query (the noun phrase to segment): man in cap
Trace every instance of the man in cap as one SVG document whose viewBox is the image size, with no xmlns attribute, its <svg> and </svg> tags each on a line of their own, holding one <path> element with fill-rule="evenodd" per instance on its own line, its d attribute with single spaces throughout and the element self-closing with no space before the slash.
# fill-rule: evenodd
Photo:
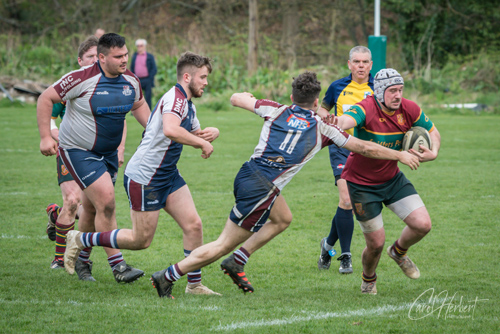
<svg viewBox="0 0 500 334">
<path fill-rule="evenodd" d="M 387 249 L 388 254 L 409 278 L 416 279 L 420 276 L 419 270 L 406 254 L 408 249 L 422 239 L 431 230 L 431 220 L 424 203 L 411 183 L 398 168 L 397 161 L 370 159 L 352 151 L 347 160 L 341 177 L 347 181 L 349 193 L 356 217 L 365 236 L 366 246 L 362 254 L 363 269 L 361 291 L 368 294 L 376 294 L 376 270 L 385 242 L 385 234 L 381 212 L 383 204 L 393 211 L 406 224 L 399 238 Z M 416 103 L 403 98 L 404 79 L 395 69 L 381 69 L 374 78 L 374 96 L 369 96 L 349 109 L 341 116 L 336 118 L 335 122 L 343 130 L 354 128 L 354 135 L 360 139 L 371 141 L 395 150 L 401 150 L 404 135 L 412 126 L 421 126 L 429 131 L 432 142 L 431 150 L 420 145 L 421 153 L 411 149 L 409 152 L 419 157 L 420 162 L 432 161 L 437 157 L 440 146 L 440 135 L 437 129 Z"/>
</svg>

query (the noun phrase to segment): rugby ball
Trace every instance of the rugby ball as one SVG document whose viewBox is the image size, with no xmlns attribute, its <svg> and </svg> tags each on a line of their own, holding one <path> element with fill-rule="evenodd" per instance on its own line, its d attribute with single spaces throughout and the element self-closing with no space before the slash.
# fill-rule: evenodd
<svg viewBox="0 0 500 334">
<path fill-rule="evenodd" d="M 415 150 L 419 152 L 423 151 L 418 147 L 421 145 L 426 147 L 430 149 L 432 148 L 432 142 L 429 133 L 425 128 L 416 126 L 409 129 L 404 136 L 402 144 L 402 150 L 407 151 L 413 148 Z"/>
</svg>

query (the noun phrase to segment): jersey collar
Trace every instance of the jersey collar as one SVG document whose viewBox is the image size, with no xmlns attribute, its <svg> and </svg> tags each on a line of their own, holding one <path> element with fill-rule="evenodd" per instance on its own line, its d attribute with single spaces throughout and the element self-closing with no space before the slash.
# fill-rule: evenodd
<svg viewBox="0 0 500 334">
<path fill-rule="evenodd" d="M 187 94 L 182 86 L 183 85 L 181 85 L 178 83 L 176 83 L 175 87 L 179 89 L 183 94 L 187 100 Z"/>
</svg>

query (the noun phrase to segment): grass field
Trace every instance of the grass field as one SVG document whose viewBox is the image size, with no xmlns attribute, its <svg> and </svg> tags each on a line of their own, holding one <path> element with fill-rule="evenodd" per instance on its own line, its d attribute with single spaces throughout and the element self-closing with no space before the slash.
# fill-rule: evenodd
<svg viewBox="0 0 500 334">
<path fill-rule="evenodd" d="M 427 206 L 433 221 L 433 231 L 408 253 L 420 268 L 421 276 L 419 280 L 409 280 L 384 252 L 378 268 L 378 296 L 369 296 L 360 294 L 361 254 L 365 241 L 356 222 L 352 246 L 354 275 L 340 276 L 336 260 L 329 271 L 318 271 L 319 240 L 328 234 L 331 217 L 338 201 L 326 149 L 322 151 L 294 179 L 282 192 L 294 215 L 294 220 L 288 229 L 250 258 L 245 270 L 256 291 L 245 296 L 219 269 L 220 260 L 203 269 L 203 283 L 224 296 L 189 296 L 184 294 L 185 277 L 174 286 L 175 301 L 159 299 L 149 280 L 150 275 L 183 258 L 181 231 L 169 216 L 162 212 L 155 239 L 148 250 L 123 252 L 127 262 L 144 270 L 147 275 L 131 285 L 120 285 L 115 282 L 102 249 L 96 248 L 92 254 L 95 282 L 83 282 L 65 272 L 48 269 L 54 253 L 54 245 L 45 234 L 47 203 L 62 201 L 57 183 L 55 158 L 41 156 L 34 106 L 0 108 L 0 154 L 0 333 L 205 333 L 209 332 L 274 333 L 497 333 L 500 329 L 500 267 L 499 263 L 500 211 L 500 116 L 430 115 L 442 135 L 441 153 L 436 161 L 424 164 L 417 171 L 401 168 L 416 187 Z M 218 112 L 208 111 L 199 105 L 199 117 L 203 127 L 216 125 L 221 131 L 221 137 L 214 143 L 215 151 L 209 160 L 200 159 L 200 151 L 186 147 L 179 167 L 191 190 L 204 226 L 205 242 L 214 241 L 220 233 L 233 203 L 232 182 L 241 164 L 249 158 L 258 139 L 263 120 L 249 112 L 233 109 Z M 119 228 L 131 228 L 127 198 L 122 185 L 123 173 L 122 168 L 116 186 L 117 216 Z M 387 243 L 393 243 L 404 226 L 390 210 L 384 209 Z M 131 157 L 139 141 L 142 130 L 130 115 L 128 119 L 127 160 Z"/>
</svg>

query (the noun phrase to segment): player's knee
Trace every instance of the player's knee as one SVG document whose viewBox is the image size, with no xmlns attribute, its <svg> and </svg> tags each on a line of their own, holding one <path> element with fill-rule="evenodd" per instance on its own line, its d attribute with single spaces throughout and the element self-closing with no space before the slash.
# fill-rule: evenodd
<svg viewBox="0 0 500 334">
<path fill-rule="evenodd" d="M 63 200 L 63 207 L 70 212 L 74 214 L 76 214 L 80 200 L 80 197 L 73 194 L 71 194 L 69 195 L 64 197 Z"/>
<path fill-rule="evenodd" d="M 133 235 L 133 239 L 132 244 L 130 248 L 135 250 L 139 250 L 146 249 L 151 245 L 153 239 L 154 233 L 149 233 L 149 231 L 145 231 L 145 233 L 137 234 Z"/>
<path fill-rule="evenodd" d="M 383 238 L 379 239 L 372 239 L 368 241 L 367 242 L 367 247 L 368 251 L 375 255 L 377 255 L 383 252 L 384 247 L 385 243 L 385 239 Z"/>
<path fill-rule="evenodd" d="M 417 229 L 420 234 L 424 235 L 428 234 L 431 230 L 432 226 L 431 220 L 429 219 L 425 219 L 418 224 Z"/>
<path fill-rule="evenodd" d="M 347 199 L 343 201 L 341 200 L 339 203 L 339 207 L 344 210 L 352 210 L 352 207 L 350 199 Z"/>
<path fill-rule="evenodd" d="M 284 214 L 283 220 L 283 224 L 287 227 L 290 225 L 293 219 L 293 216 L 291 212 L 288 212 L 285 216 Z"/>
<path fill-rule="evenodd" d="M 203 229 L 202 224 L 201 218 L 198 216 L 192 218 L 190 223 L 188 225 L 185 232 L 192 235 L 193 234 L 202 234 Z"/>
<path fill-rule="evenodd" d="M 282 231 L 289 227 L 293 219 L 293 215 L 289 211 L 288 213 L 281 215 L 278 220 L 273 223 L 276 223 L 278 225 L 281 230 Z"/>
<path fill-rule="evenodd" d="M 349 196 L 340 196 L 339 201 L 339 207 L 345 210 L 350 210 L 352 209 L 352 205 Z"/>
<path fill-rule="evenodd" d="M 377 240 L 371 242 L 368 248 L 374 253 L 378 254 L 382 253 L 383 249 L 384 249 L 385 241 L 383 240 Z"/>
<path fill-rule="evenodd" d="M 108 201 L 104 203 L 101 204 L 101 209 L 105 216 L 105 217 L 110 218 L 114 215 L 115 211 L 115 202 L 114 200 L 112 201 Z"/>
<path fill-rule="evenodd" d="M 136 248 L 134 249 L 139 250 L 146 249 L 151 245 L 152 239 L 153 238 L 146 238 L 144 239 L 138 240 L 138 242 L 136 242 Z"/>
</svg>

